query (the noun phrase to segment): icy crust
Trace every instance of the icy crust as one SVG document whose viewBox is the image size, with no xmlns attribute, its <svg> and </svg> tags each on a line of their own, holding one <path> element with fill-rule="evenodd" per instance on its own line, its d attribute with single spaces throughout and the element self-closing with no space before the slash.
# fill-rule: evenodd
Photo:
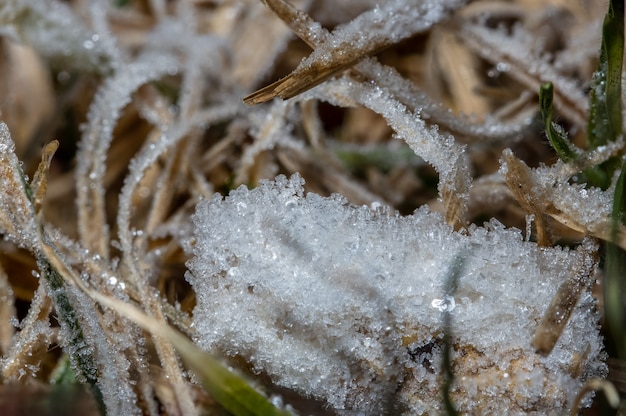
<svg viewBox="0 0 626 416">
<path fill-rule="evenodd" d="M 517 229 L 506 229 L 496 221 L 471 229 L 464 235 L 453 231 L 440 216 L 424 208 L 407 217 L 394 216 L 378 208 L 349 206 L 342 196 L 304 195 L 302 178 L 296 174 L 289 180 L 281 176 L 252 190 L 241 187 L 224 199 L 220 195 L 199 204 L 194 218 L 196 239 L 187 277 L 198 296 L 193 320 L 198 334 L 196 341 L 202 348 L 244 358 L 257 371 L 267 373 L 275 383 L 324 401 L 335 410 L 354 410 L 371 414 L 436 414 L 440 412 L 440 363 L 443 309 L 451 310 L 453 334 L 453 398 L 460 411 L 473 414 L 562 413 L 570 407 L 585 378 L 606 374 L 594 301 L 589 291 L 585 291 L 553 352 L 546 358 L 536 355 L 529 341 L 560 283 L 570 275 L 582 253 L 554 248 L 539 248 L 533 243 L 525 242 Z M 466 258 L 456 292 L 446 297 L 444 282 L 450 264 L 459 254 Z"/>
</svg>

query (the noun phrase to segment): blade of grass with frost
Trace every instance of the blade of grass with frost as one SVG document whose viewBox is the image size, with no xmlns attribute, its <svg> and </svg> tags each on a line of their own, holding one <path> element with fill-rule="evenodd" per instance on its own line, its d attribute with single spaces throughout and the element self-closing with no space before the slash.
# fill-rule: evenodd
<svg viewBox="0 0 626 416">
<path fill-rule="evenodd" d="M 200 349 L 181 333 L 161 323 L 134 306 L 113 298 L 106 296 L 87 287 L 78 281 L 76 277 L 72 277 L 82 290 L 101 304 L 111 308 L 155 335 L 167 338 L 175 347 L 184 361 L 200 380 L 207 392 L 223 407 L 235 416 L 287 416 L 291 414 L 285 410 L 278 409 L 265 397 L 248 384 L 245 380 L 234 372 L 224 367 L 221 362 L 210 354 Z"/>
<path fill-rule="evenodd" d="M 454 135 L 461 141 L 468 139 L 486 141 L 497 141 L 508 140 L 518 137 L 523 128 L 522 124 L 501 125 L 495 120 L 491 120 L 482 125 L 473 124 L 463 117 L 456 117 L 440 104 L 434 102 L 431 97 L 422 91 L 412 82 L 403 78 L 397 71 L 390 67 L 381 64 L 374 58 L 364 58 L 352 68 L 359 77 L 363 76 L 375 82 L 380 86 L 389 90 L 399 101 L 413 112 L 428 116 L 430 124 L 437 125 L 442 129 L 448 131 Z M 309 16 L 306 12 L 297 9 L 284 0 L 263 0 L 267 7 L 288 26 L 302 40 L 313 49 L 328 41 L 332 34 Z"/>
<path fill-rule="evenodd" d="M 622 62 L 624 54 L 624 0 L 611 0 L 603 25 L 602 44 L 600 53 L 598 70 L 593 74 L 590 96 L 590 107 L 588 127 L 588 138 L 590 146 L 594 148 L 616 140 L 622 133 L 621 89 L 622 67 Z"/>
<path fill-rule="evenodd" d="M 332 32 L 326 42 L 320 45 L 289 75 L 245 97 L 244 102 L 250 105 L 259 104 L 277 97 L 288 99 L 300 94 L 320 84 L 340 72 L 352 66 L 364 58 L 429 29 L 438 22 L 446 18 L 451 12 L 465 4 L 465 0 L 449 0 L 434 2 L 417 2 L 407 5 L 403 0 L 392 0 L 358 16 L 349 23 Z"/>
<path fill-rule="evenodd" d="M 590 97 L 591 105 L 588 129 L 589 142 L 592 147 L 597 147 L 617 139 L 622 134 L 621 75 L 624 50 L 624 4 L 622 0 L 611 0 L 604 22 L 599 68 L 594 75 Z M 621 172 L 616 185 L 612 210 L 611 241 L 607 246 L 607 251 L 604 287 L 604 299 L 606 320 L 616 346 L 618 354 L 621 358 L 626 358 L 626 334 L 623 330 L 626 324 L 626 252 L 616 244 L 620 227 L 624 225 L 626 209 L 626 165 L 622 162 Z"/>
<path fill-rule="evenodd" d="M 81 325 L 80 318 L 75 310 L 66 293 L 63 279 L 51 264 L 45 253 L 41 252 L 42 241 L 40 225 L 37 221 L 37 216 L 35 206 L 37 199 L 41 200 L 45 191 L 46 183 L 45 177 L 54 148 L 55 144 L 48 145 L 32 185 L 28 183 L 14 151 L 14 146 L 7 127 L 4 123 L 0 123 L 0 144 L 5 158 L 2 172 L 6 179 L 11 179 L 13 199 L 18 206 L 16 213 L 12 218 L 20 228 L 18 237 L 26 241 L 19 241 L 38 257 L 38 263 L 44 277 L 50 286 L 59 321 L 66 326 L 69 337 L 67 343 L 72 346 L 75 351 L 71 358 L 86 382 L 90 385 L 102 414 L 105 413 L 104 401 L 97 385 L 97 369 L 93 358 L 90 353 L 81 354 L 87 344 Z"/>
<path fill-rule="evenodd" d="M 540 111 L 549 142 L 556 152 L 560 159 L 567 163 L 573 163 L 578 161 L 581 155 L 579 151 L 568 139 L 567 134 L 561 126 L 552 121 L 553 115 L 553 100 L 554 88 L 551 82 L 541 84 L 539 92 Z M 583 181 L 606 190 L 609 184 L 609 178 L 603 170 L 595 166 L 592 168 L 585 169 L 583 173 L 584 176 Z"/>
<path fill-rule="evenodd" d="M 101 305 L 109 307 L 146 330 L 154 334 L 168 339 L 176 348 L 182 358 L 197 376 L 208 393 L 212 395 L 221 406 L 236 416 L 288 416 L 288 412 L 277 408 L 266 398 L 252 387 L 241 377 L 226 368 L 215 358 L 210 354 L 200 349 L 181 333 L 149 316 L 137 307 L 103 294 L 89 287 L 67 266 L 50 245 L 44 242 L 41 247 L 55 279 L 59 277 L 61 285 L 66 282 L 75 286 Z"/>
<path fill-rule="evenodd" d="M 96 401 L 100 414 L 105 415 L 107 414 L 102 393 L 98 386 L 97 369 L 93 356 L 89 349 L 89 344 L 84 334 L 80 324 L 80 319 L 70 301 L 65 291 L 65 283 L 63 278 L 50 264 L 43 255 L 39 260 L 39 266 L 44 277 L 50 286 L 57 313 L 59 319 L 67 328 L 66 333 L 71 337 L 65 341 L 74 348 L 70 358 L 76 367 L 82 379 L 88 383 Z"/>
<path fill-rule="evenodd" d="M 626 325 L 626 252 L 615 243 L 619 228 L 623 225 L 626 218 L 626 164 L 624 164 L 616 185 L 612 215 L 612 230 L 611 241 L 607 246 L 607 250 L 604 281 L 604 304 L 606 320 L 619 356 L 622 360 L 626 358 L 626 333 L 624 329 Z"/>
<path fill-rule="evenodd" d="M 575 161 L 578 157 L 577 153 L 568 138 L 566 133 L 561 126 L 552 121 L 553 93 L 554 89 L 552 83 L 548 82 L 541 84 L 539 94 L 540 108 L 542 119 L 544 123 L 547 137 L 551 145 L 561 159 L 567 163 Z"/>
<path fill-rule="evenodd" d="M 443 310 L 443 329 L 444 333 L 443 340 L 443 349 L 441 371 L 443 377 L 442 388 L 443 403 L 447 416 L 456 416 L 458 413 L 451 396 L 451 388 L 454 381 L 454 375 L 452 369 L 451 355 L 452 343 L 452 323 L 451 308 L 447 308 Z M 458 287 L 458 282 L 464 267 L 465 257 L 461 255 L 457 255 L 452 261 L 445 280 L 445 297 L 453 297 Z"/>
</svg>

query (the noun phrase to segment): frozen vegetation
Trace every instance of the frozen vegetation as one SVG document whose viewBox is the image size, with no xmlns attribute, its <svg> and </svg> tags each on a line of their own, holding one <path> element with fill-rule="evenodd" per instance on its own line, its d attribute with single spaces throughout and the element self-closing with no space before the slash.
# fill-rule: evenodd
<svg viewBox="0 0 626 416">
<path fill-rule="evenodd" d="M 198 296 L 194 320 L 200 347 L 245 356 L 256 371 L 269 373 L 275 383 L 325 401 L 334 409 L 352 409 L 367 414 L 437 414 L 443 411 L 440 396 L 440 373 L 444 331 L 443 313 L 451 314 L 455 384 L 451 395 L 461 411 L 473 414 L 524 414 L 532 410 L 545 413 L 570 407 L 581 386 L 581 379 L 606 373 L 594 302 L 589 289 L 596 269 L 591 252 L 598 248 L 586 241 L 577 251 L 539 248 L 535 243 L 525 242 L 519 230 L 507 229 L 497 221 L 459 233 L 444 223 L 442 216 L 423 208 L 408 216 L 392 215 L 383 207 L 352 207 L 338 194 L 327 199 L 311 193 L 305 196 L 301 176 L 295 175 L 289 180 L 282 176 L 251 191 L 241 187 L 224 200 L 219 196 L 200 204 L 194 218 L 196 242 L 189 278 Z M 536 354 L 530 340 L 561 284 L 572 278 L 585 289 L 556 346 L 546 358 Z M 453 289 L 446 282 L 456 261 L 461 269 Z"/>
<path fill-rule="evenodd" d="M 269 0 L 115 1 L 6 0 L 0 8 L 0 381 L 23 386 L 79 382 L 90 387 L 98 411 L 111 415 L 220 414 L 224 408 L 234 414 L 445 414 L 563 414 L 592 404 L 594 389 L 615 390 L 607 382 L 609 349 L 601 334 L 602 305 L 615 305 L 601 290 L 612 277 L 612 251 L 626 248 L 619 208 L 624 186 L 621 93 L 612 101 L 622 71 L 604 55 L 619 48 L 606 41 L 611 24 L 604 2 L 527 0 L 479 2 L 457 0 L 391 1 Z"/>
</svg>

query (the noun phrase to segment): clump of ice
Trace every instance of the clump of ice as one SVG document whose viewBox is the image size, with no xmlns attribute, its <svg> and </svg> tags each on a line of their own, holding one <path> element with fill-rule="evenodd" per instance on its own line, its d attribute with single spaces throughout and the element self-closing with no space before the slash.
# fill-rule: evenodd
<svg viewBox="0 0 626 416">
<path fill-rule="evenodd" d="M 224 199 L 220 195 L 199 204 L 194 219 L 196 239 L 187 277 L 198 296 L 194 316 L 198 344 L 205 349 L 243 358 L 257 371 L 267 373 L 275 383 L 323 401 L 336 410 L 351 410 L 373 414 L 431 414 L 440 412 L 440 361 L 443 334 L 442 315 L 449 312 L 452 324 L 453 398 L 461 412 L 498 414 L 562 412 L 569 408 L 584 379 L 606 373 L 594 302 L 589 290 L 585 290 L 554 350 L 547 358 L 536 354 L 530 343 L 533 333 L 562 281 L 572 274 L 582 255 L 581 251 L 541 247 L 523 240 L 520 230 L 506 228 L 496 221 L 458 233 L 444 223 L 442 217 L 423 208 L 404 218 L 380 209 L 350 206 L 342 196 L 325 197 L 304 193 L 302 177 L 295 175 L 290 179 L 281 176 L 252 190 L 241 187 Z M 446 274 L 452 261 L 462 255 L 463 267 L 455 293 L 446 292 Z"/>
</svg>

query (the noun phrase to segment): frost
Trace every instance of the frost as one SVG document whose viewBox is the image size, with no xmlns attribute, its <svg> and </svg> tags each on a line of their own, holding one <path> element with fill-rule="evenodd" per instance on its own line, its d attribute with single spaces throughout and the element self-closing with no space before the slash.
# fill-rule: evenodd
<svg viewBox="0 0 626 416">
<path fill-rule="evenodd" d="M 167 74 L 172 67 L 176 68 L 175 61 L 170 57 L 162 56 L 157 60 L 145 57 L 121 70 L 103 85 L 90 107 L 89 120 L 81 144 L 79 163 L 76 170 L 76 180 L 78 188 L 77 203 L 79 211 L 81 237 L 85 246 L 108 257 L 108 248 L 101 243 L 108 237 L 108 231 L 104 224 L 104 189 L 102 183 L 104 178 L 106 154 L 113 137 L 113 130 L 122 108 L 130 102 L 132 93 L 143 84 Z M 99 247 L 95 241 L 100 241 Z"/>
<path fill-rule="evenodd" d="M 579 85 L 573 80 L 559 74 L 544 56 L 538 56 L 532 53 L 532 38 L 528 32 L 516 27 L 510 37 L 501 30 L 490 30 L 481 25 L 466 22 L 461 28 L 460 32 L 466 43 L 484 58 L 501 67 L 505 65 L 508 69 L 507 74 L 537 91 L 541 83 L 551 81 L 559 92 L 555 97 L 555 105 L 562 114 L 581 126 L 586 125 L 587 101 Z"/>
<path fill-rule="evenodd" d="M 34 219 L 35 214 L 25 190 L 27 181 L 21 168 L 21 164 L 14 153 L 15 146 L 12 140 L 7 125 L 0 121 L 0 233 L 5 234 L 5 238 L 11 239 L 21 246 L 32 249 L 36 247 L 39 236 L 37 225 Z"/>
<path fill-rule="evenodd" d="M 250 191 L 242 186 L 224 199 L 219 195 L 200 204 L 194 217 L 196 241 L 187 276 L 198 297 L 193 319 L 202 348 L 244 358 L 258 371 L 267 373 L 275 383 L 324 401 L 335 410 L 353 410 L 368 413 L 434 414 L 441 411 L 438 378 L 443 337 L 442 310 L 450 313 L 452 319 L 454 384 L 452 395 L 461 412 L 501 414 L 562 411 L 569 408 L 584 379 L 605 374 L 594 300 L 587 286 L 552 353 L 547 358 L 536 354 L 530 340 L 560 284 L 579 266 L 585 249 L 538 248 L 536 244 L 524 241 L 520 230 L 506 228 L 496 221 L 458 233 L 444 223 L 442 217 L 423 208 L 408 217 L 394 216 L 385 211 L 351 206 L 340 196 L 325 198 L 303 191 L 303 179 L 296 174 L 288 181 L 283 175 Z M 465 260 L 455 293 L 446 293 L 445 278 L 448 265 L 459 255 Z"/>
<path fill-rule="evenodd" d="M 89 30 L 79 16 L 66 3 L 49 0 L 34 0 L 30 1 L 12 0 L 7 0 L 0 3 L 0 34 L 7 35 L 15 40 L 33 45 L 42 55 L 48 57 L 54 61 L 69 65 L 74 68 L 97 72 L 105 72 L 109 67 L 107 62 L 113 58 L 112 49 L 102 45 L 100 36 Z"/>
<path fill-rule="evenodd" d="M 428 127 L 424 121 L 411 112 L 386 89 L 367 83 L 357 83 L 345 78 L 341 78 L 326 83 L 311 91 L 309 95 L 324 100 L 346 106 L 360 104 L 382 115 L 395 132 L 396 137 L 404 140 L 415 153 L 433 166 L 438 172 L 440 176 L 439 187 L 440 196 L 444 203 L 446 214 L 446 222 L 453 224 L 458 224 L 463 221 L 471 184 L 465 151 L 465 146 L 457 144 L 452 136 L 439 133 L 437 126 Z"/>
</svg>

